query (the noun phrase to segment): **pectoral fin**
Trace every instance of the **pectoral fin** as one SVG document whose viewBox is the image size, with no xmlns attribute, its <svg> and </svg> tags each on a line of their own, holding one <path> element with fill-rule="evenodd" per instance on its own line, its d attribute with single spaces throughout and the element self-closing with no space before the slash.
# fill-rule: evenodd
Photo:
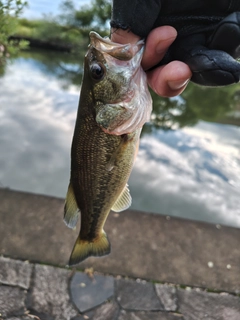
<svg viewBox="0 0 240 320">
<path fill-rule="evenodd" d="M 130 192 L 128 188 L 128 185 L 126 185 L 122 192 L 115 203 L 114 204 L 112 208 L 113 211 L 118 212 L 125 210 L 130 207 L 132 202 L 132 198 L 130 194 Z"/>
<path fill-rule="evenodd" d="M 80 212 L 77 205 L 76 199 L 74 193 L 71 183 L 70 183 L 68 187 L 68 189 L 65 202 L 64 211 L 64 221 L 66 225 L 70 228 L 75 228 Z"/>
<path fill-rule="evenodd" d="M 122 150 L 123 145 L 134 137 L 135 133 L 135 132 L 133 133 L 122 135 L 122 138 L 118 146 L 114 152 L 113 153 L 106 165 L 106 169 L 107 171 L 111 171 L 114 168 L 115 164 L 115 163 L 121 155 L 123 151 Z"/>
</svg>

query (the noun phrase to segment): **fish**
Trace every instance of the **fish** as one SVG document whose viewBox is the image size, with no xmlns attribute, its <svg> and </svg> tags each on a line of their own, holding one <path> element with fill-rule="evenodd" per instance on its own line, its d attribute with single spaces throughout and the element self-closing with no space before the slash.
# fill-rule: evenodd
<svg viewBox="0 0 240 320">
<path fill-rule="evenodd" d="M 138 149 L 140 135 L 143 124 L 151 119 L 152 101 L 147 85 L 146 76 L 141 67 L 141 61 L 144 49 L 144 42 L 141 40 L 135 44 L 128 44 L 124 45 L 115 43 L 108 38 L 103 38 L 92 30 L 89 35 L 90 43 L 84 59 L 84 69 L 79 102 L 71 150 L 71 162 L 70 179 L 64 207 L 64 222 L 70 228 L 75 228 L 80 215 L 81 218 L 80 231 L 72 251 L 68 265 L 76 265 L 91 256 L 103 256 L 110 253 L 111 247 L 108 237 L 104 230 L 104 225 L 111 210 L 118 212 L 125 210 L 131 205 L 132 200 L 127 183 L 129 178 Z"/>
</svg>

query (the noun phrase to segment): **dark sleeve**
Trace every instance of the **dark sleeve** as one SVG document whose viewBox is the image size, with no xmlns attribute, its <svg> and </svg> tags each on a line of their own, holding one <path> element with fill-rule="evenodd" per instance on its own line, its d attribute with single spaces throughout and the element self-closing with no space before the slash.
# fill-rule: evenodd
<svg viewBox="0 0 240 320">
<path fill-rule="evenodd" d="M 144 38 L 147 36 L 153 27 L 156 20 L 160 12 L 161 6 L 161 0 L 113 0 L 111 24 L 111 27 L 118 28 L 131 31 L 137 35 Z"/>
</svg>

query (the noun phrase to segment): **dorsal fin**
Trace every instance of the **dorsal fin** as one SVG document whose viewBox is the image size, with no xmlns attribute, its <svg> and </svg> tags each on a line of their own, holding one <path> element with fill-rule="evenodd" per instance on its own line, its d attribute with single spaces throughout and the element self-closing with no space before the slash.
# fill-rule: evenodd
<svg viewBox="0 0 240 320">
<path fill-rule="evenodd" d="M 66 225 L 70 228 L 75 228 L 80 212 L 78 208 L 73 188 L 70 182 L 67 193 L 65 202 L 64 211 L 64 221 Z"/>
<path fill-rule="evenodd" d="M 130 207 L 130 206 L 132 202 L 132 198 L 130 194 L 130 192 L 128 188 L 128 186 L 127 184 L 121 193 L 117 200 L 114 204 L 112 208 L 113 211 L 118 212 L 125 210 Z"/>
</svg>

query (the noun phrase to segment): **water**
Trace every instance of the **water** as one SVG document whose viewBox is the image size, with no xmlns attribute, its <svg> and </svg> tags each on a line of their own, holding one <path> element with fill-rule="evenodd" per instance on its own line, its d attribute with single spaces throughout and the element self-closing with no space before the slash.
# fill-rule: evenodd
<svg viewBox="0 0 240 320">
<path fill-rule="evenodd" d="M 132 209 L 140 210 L 240 227 L 240 120 L 239 85 L 216 89 L 203 89 L 191 84 L 182 96 L 174 99 L 166 99 L 154 97 L 154 109 L 151 122 L 143 128 L 139 153 L 129 183 L 133 201 Z M 70 148 L 78 104 L 82 66 L 82 62 L 67 55 L 42 51 L 42 52 L 26 52 L 16 59 L 6 69 L 0 80 L 0 185 L 9 188 L 61 197 L 65 196 L 69 180 Z"/>
</svg>

